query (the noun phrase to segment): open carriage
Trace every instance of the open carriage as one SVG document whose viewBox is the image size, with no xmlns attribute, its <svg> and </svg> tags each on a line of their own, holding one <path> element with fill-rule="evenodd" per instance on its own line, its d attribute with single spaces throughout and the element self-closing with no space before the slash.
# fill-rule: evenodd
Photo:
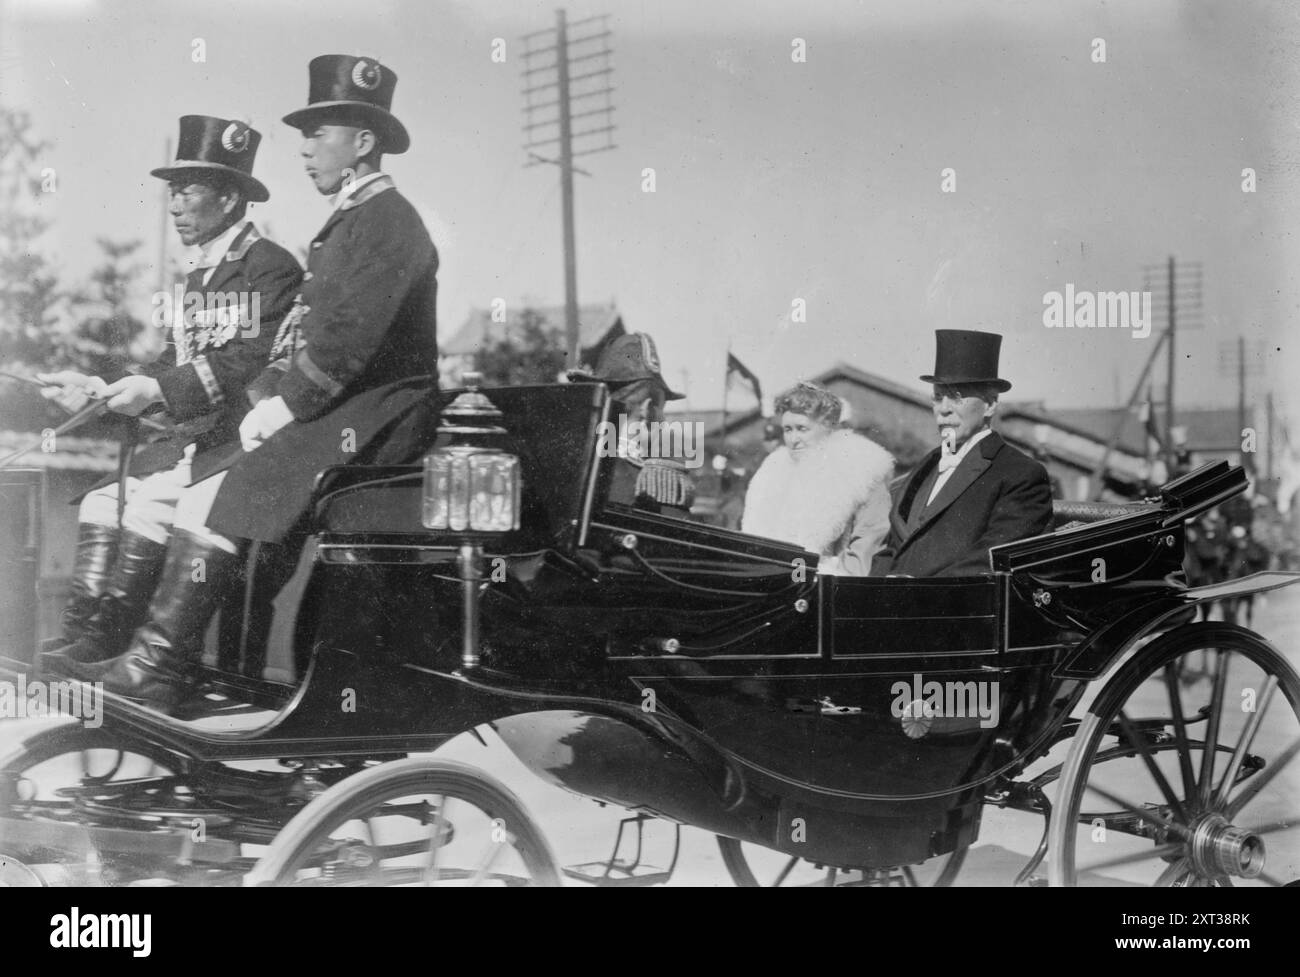
<svg viewBox="0 0 1300 977">
<path fill-rule="evenodd" d="M 1166 485 L 1150 503 L 1126 506 L 1058 504 L 1058 530 L 994 549 L 989 575 L 931 579 L 819 575 L 816 556 L 787 545 L 612 501 L 611 460 L 599 456 L 610 404 L 600 384 L 487 390 L 501 416 L 478 427 L 450 424 L 423 440 L 437 464 L 355 465 L 321 473 L 314 510 L 315 566 L 297 611 L 295 647 L 306 675 L 295 687 L 209 670 L 203 693 L 172 717 L 108 696 L 101 728 L 66 723 L 33 736 L 0 762 L 0 870 L 10 882 L 363 885 L 497 882 L 556 884 L 563 874 L 541 829 L 510 790 L 474 767 L 441 759 L 434 751 L 462 733 L 493 731 L 530 770 L 578 794 L 631 809 L 636 831 L 651 817 L 716 833 L 726 866 L 739 884 L 948 884 L 956 875 L 990 804 L 1043 816 L 1042 842 L 1020 877 L 1060 884 L 1288 884 L 1300 879 L 1300 677 L 1263 637 L 1227 623 L 1190 623 L 1196 603 L 1291 585 L 1300 574 L 1264 573 L 1213 587 L 1188 589 L 1182 571 L 1185 521 L 1245 488 L 1244 472 L 1220 462 Z M 610 885 L 664 880 L 615 854 L 605 865 L 569 874 Z M 6 679 L 26 677 L 26 664 L 5 661 Z M 430 395 L 437 411 L 453 402 L 454 390 Z"/>
</svg>

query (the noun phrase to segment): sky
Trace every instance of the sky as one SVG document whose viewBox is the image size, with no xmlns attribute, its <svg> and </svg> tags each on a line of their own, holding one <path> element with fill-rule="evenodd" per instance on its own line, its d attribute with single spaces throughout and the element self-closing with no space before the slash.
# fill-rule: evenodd
<svg viewBox="0 0 1300 977">
<path fill-rule="evenodd" d="M 1251 365 L 1247 401 L 1257 406 L 1268 389 L 1300 433 L 1295 318 L 1300 307 L 1295 230 L 1300 213 L 1300 6 L 1293 3 L 897 0 L 583 2 L 568 7 L 569 19 L 610 14 L 616 150 L 583 158 L 576 189 L 579 300 L 617 303 L 629 328 L 654 335 L 670 382 L 686 386 L 692 408 L 719 405 L 727 346 L 775 392 L 840 360 L 917 388 L 934 363 L 934 328 L 981 328 L 1005 335 L 1001 373 L 1015 384 L 1009 396 L 1057 407 L 1110 405 L 1126 398 L 1164 321 L 1142 340 L 1127 329 L 1047 329 L 1042 320 L 1048 292 L 1140 290 L 1144 266 L 1198 261 L 1202 270 L 1201 315 L 1179 331 L 1176 389 L 1180 406 L 1235 405 L 1238 388 L 1222 347 L 1244 335 Z M 138 0 L 0 0 L 0 103 L 30 111 L 59 182 L 39 203 L 54 227 L 41 244 L 68 279 L 84 276 L 96 259 L 95 237 L 140 238 L 147 261 L 159 255 L 161 184 L 148 176 L 187 112 L 246 118 L 264 134 L 255 169 L 273 196 L 251 216 L 295 252 L 307 243 L 329 212 L 301 169 L 298 134 L 279 119 L 307 101 L 307 62 L 322 52 L 373 56 L 399 75 L 393 109 L 411 133 L 412 149 L 384 166 L 422 213 L 441 252 L 439 331 L 449 337 L 474 307 L 563 302 L 559 178 L 553 166 L 523 167 L 522 34 L 554 25 L 554 4 L 523 1 L 372 0 L 364 5 L 326 0 Z M 1242 192 L 1243 168 L 1256 171 L 1256 192 Z M 495 39 L 505 40 L 505 62 L 492 60 Z M 946 169 L 953 170 L 955 192 L 942 192 Z M 645 192 L 644 170 L 654 169 L 654 192 Z M 802 38 L 807 59 L 791 57 Z"/>
</svg>

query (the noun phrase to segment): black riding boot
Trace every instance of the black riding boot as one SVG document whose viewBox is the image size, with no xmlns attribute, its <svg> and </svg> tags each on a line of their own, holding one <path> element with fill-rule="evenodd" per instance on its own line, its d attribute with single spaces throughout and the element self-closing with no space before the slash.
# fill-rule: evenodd
<svg viewBox="0 0 1300 977">
<path fill-rule="evenodd" d="M 149 622 L 135 631 L 125 653 L 105 662 L 75 665 L 71 671 L 73 677 L 89 682 L 102 682 L 106 691 L 142 702 L 168 712 L 191 694 L 201 659 L 205 632 L 224 592 L 238 576 L 239 557 L 218 548 L 180 529 L 173 533 L 158 589 L 149 608 Z"/>
<path fill-rule="evenodd" d="M 167 553 L 167 546 L 131 532 L 123 532 L 119 538 L 116 556 L 93 611 L 82 624 L 82 635 L 71 644 L 41 655 L 41 669 L 53 673 L 66 673 L 72 663 L 86 663 L 104 660 L 120 653 L 132 631 L 142 623 Z"/>
<path fill-rule="evenodd" d="M 120 531 L 117 527 L 88 523 L 80 523 L 70 596 L 60 615 L 61 639 L 53 639 L 56 648 L 77 642 L 86 632 L 87 623 L 94 613 L 107 584 L 107 579 L 117 552 Z"/>
</svg>

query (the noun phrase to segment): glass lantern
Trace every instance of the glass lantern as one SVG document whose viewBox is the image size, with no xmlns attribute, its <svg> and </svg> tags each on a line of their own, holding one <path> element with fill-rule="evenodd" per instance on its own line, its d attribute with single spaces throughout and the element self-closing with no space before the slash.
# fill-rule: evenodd
<svg viewBox="0 0 1300 977">
<path fill-rule="evenodd" d="M 447 436 L 447 442 L 426 455 L 424 461 L 422 524 L 428 529 L 472 534 L 516 531 L 520 525 L 521 480 L 519 458 L 512 453 L 492 445 L 503 440 L 506 431 L 495 423 L 501 419 L 501 413 L 477 387 L 482 378 L 476 374 L 465 374 L 466 388 L 443 412 L 438 434 Z"/>
</svg>

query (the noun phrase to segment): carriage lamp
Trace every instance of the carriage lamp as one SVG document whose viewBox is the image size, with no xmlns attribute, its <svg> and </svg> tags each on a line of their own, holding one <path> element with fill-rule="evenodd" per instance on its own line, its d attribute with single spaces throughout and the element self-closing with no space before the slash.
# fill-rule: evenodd
<svg viewBox="0 0 1300 977">
<path fill-rule="evenodd" d="M 521 488 L 518 456 L 490 445 L 503 440 L 507 432 L 497 424 L 503 415 L 479 389 L 480 374 L 466 373 L 464 379 L 467 389 L 455 398 L 442 412 L 438 435 L 448 441 L 425 456 L 422 523 L 427 529 L 490 534 L 519 529 Z"/>
<path fill-rule="evenodd" d="M 425 457 L 422 502 L 422 524 L 428 529 L 446 531 L 459 536 L 458 565 L 464 605 L 462 649 L 462 666 L 468 670 L 479 665 L 479 589 L 484 538 L 520 528 L 521 477 L 518 456 L 500 447 L 507 433 L 498 423 L 503 415 L 478 388 L 482 378 L 476 373 L 464 374 L 465 389 L 443 410 L 438 431 L 440 445 Z"/>
</svg>

